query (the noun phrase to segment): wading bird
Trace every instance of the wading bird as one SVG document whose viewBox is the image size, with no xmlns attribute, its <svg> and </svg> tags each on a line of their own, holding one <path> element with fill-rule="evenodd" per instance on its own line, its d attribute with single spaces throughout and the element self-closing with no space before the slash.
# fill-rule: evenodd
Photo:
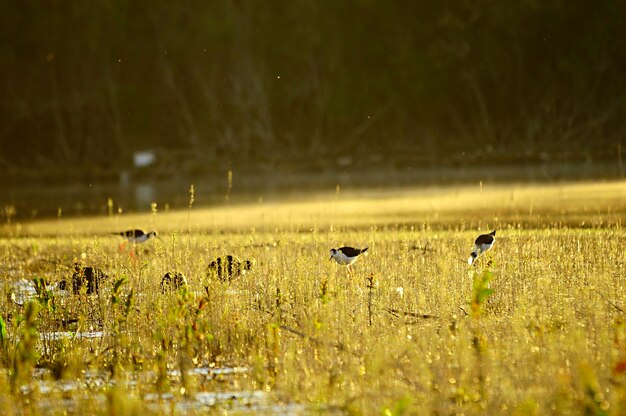
<svg viewBox="0 0 626 416">
<path fill-rule="evenodd" d="M 491 249 L 495 241 L 496 230 L 495 230 L 488 234 L 479 235 L 475 241 L 474 245 L 474 249 L 468 259 L 468 264 L 473 264 L 477 257 L 478 257 L 490 249 Z"/>
<path fill-rule="evenodd" d="M 368 247 L 363 249 L 359 249 L 351 247 L 343 247 L 336 249 L 330 249 L 330 259 L 335 259 L 336 262 L 341 265 L 346 265 L 349 273 L 352 276 L 354 276 L 350 266 L 356 262 L 359 256 L 367 251 Z"/>
<path fill-rule="evenodd" d="M 139 243 L 143 243 L 147 241 L 152 238 L 158 238 L 158 235 L 156 231 L 145 232 L 139 229 L 132 229 L 126 231 L 111 233 L 114 235 L 118 235 L 123 237 L 134 245 Z M 124 250 L 126 241 L 123 241 L 118 248 L 120 252 Z M 129 253 L 132 258 L 134 258 L 135 254 L 132 248 Z"/>
<path fill-rule="evenodd" d="M 145 242 L 151 238 L 158 237 L 157 231 L 151 231 L 147 233 L 142 230 L 138 229 L 132 229 L 127 231 L 112 233 L 115 235 L 119 235 L 123 237 L 127 240 L 132 243 L 141 243 Z"/>
</svg>

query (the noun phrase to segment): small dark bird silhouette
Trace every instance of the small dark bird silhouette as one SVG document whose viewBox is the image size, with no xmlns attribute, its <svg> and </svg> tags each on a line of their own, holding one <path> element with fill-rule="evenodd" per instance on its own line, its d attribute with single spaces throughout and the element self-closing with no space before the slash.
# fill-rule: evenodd
<svg viewBox="0 0 626 416">
<path fill-rule="evenodd" d="M 243 261 L 232 255 L 225 255 L 217 258 L 210 263 L 207 268 L 207 275 L 210 277 L 216 277 L 223 282 L 230 282 L 234 277 L 243 275 L 252 268 L 252 262 L 248 260 Z"/>
<path fill-rule="evenodd" d="M 83 286 L 86 286 L 86 294 L 90 295 L 95 293 L 98 294 L 102 281 L 108 279 L 108 275 L 96 268 L 92 267 L 82 267 L 79 263 L 75 263 L 75 272 L 73 273 L 71 278 L 72 282 L 72 292 L 77 295 L 81 290 Z M 66 280 L 59 281 L 58 288 L 61 290 L 68 290 L 69 288 Z"/>
<path fill-rule="evenodd" d="M 473 264 L 477 257 L 478 257 L 485 252 L 492 248 L 492 247 L 495 242 L 496 229 L 490 233 L 479 235 L 475 241 L 474 245 L 474 249 L 468 259 L 468 264 Z"/>
<path fill-rule="evenodd" d="M 182 287 L 187 285 L 187 280 L 184 274 L 177 272 L 167 272 L 163 277 L 160 284 L 161 286 L 162 293 L 165 293 L 180 289 Z"/>
</svg>

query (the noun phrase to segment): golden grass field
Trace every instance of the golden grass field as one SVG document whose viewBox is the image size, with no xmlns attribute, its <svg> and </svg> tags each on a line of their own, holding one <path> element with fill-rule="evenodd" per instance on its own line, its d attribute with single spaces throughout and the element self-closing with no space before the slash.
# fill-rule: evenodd
<svg viewBox="0 0 626 416">
<path fill-rule="evenodd" d="M 295 199 L 167 212 L 157 205 L 148 213 L 130 214 L 113 212 L 108 216 L 5 224 L 0 229 L 0 268 L 2 331 L 0 335 L 0 406 L 3 414 L 287 414 L 502 414 L 525 415 L 561 414 L 626 415 L 626 181 L 567 184 L 475 186 L 351 193 L 346 191 Z M 97 295 L 69 294 L 56 290 L 56 283 L 71 276 L 75 260 L 102 270 L 110 276 Z M 208 262 L 226 253 L 254 261 L 253 270 L 227 283 L 206 274 Z M 160 238 L 136 247 L 136 256 L 118 248 L 122 239 L 108 233 L 134 227 L 159 230 Z M 346 269 L 329 260 L 329 249 L 347 245 L 371 248 L 354 266 L 355 278 L 349 278 Z M 498 229 L 496 245 L 471 267 L 466 262 L 477 234 Z M 164 273 L 175 270 L 187 275 L 188 288 L 162 294 L 159 284 Z M 36 294 L 30 284 L 37 277 L 48 284 Z"/>
</svg>

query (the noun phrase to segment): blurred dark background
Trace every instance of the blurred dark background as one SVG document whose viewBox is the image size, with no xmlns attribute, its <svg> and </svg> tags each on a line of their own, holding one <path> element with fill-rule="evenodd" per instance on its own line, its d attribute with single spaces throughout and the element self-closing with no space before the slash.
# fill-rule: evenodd
<svg viewBox="0 0 626 416">
<path fill-rule="evenodd" d="M 36 184 L 87 185 L 110 183 L 113 189 L 142 181 L 215 179 L 217 186 L 206 185 L 207 192 L 223 194 L 229 169 L 236 179 L 250 178 L 250 189 L 291 179 L 292 185 L 338 182 L 335 175 L 345 175 L 346 181 L 380 185 L 424 180 L 434 182 L 494 175 L 501 178 L 623 177 L 622 154 L 626 140 L 626 2 L 614 0 L 496 1 L 491 0 L 355 1 L 159 1 L 96 0 L 90 1 L 0 0 L 0 178 L 5 189 L 3 202 L 15 203 L 17 192 Z M 137 152 L 149 153 L 143 164 Z"/>
</svg>

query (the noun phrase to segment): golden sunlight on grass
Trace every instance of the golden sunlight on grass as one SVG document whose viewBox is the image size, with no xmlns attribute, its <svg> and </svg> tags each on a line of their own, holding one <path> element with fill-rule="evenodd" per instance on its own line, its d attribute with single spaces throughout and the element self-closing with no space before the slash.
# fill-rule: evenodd
<svg viewBox="0 0 626 416">
<path fill-rule="evenodd" d="M 276 227 L 298 229 L 337 227 L 359 227 L 426 224 L 433 226 L 465 227 L 476 228 L 487 222 L 494 225 L 512 224 L 548 225 L 552 222 L 575 226 L 589 225 L 595 222 L 613 223 L 621 220 L 626 209 L 626 181 L 619 182 L 541 185 L 515 185 L 471 186 L 399 191 L 351 193 L 336 195 L 323 195 L 294 202 L 264 202 L 242 205 L 228 205 L 211 208 L 195 208 L 190 211 L 162 212 L 155 214 L 126 214 L 107 217 L 38 221 L 12 228 L 5 227 L 1 232 L 22 235 L 90 235 L 94 233 L 105 233 L 132 227 L 155 228 L 162 232 L 179 232 L 183 231 L 208 232 L 270 230 Z"/>
<path fill-rule="evenodd" d="M 297 202 L 279 202 L 92 218 L 64 219 L 5 226 L 1 240 L 0 401 L 6 414 L 39 414 L 93 411 L 93 403 L 102 403 L 102 414 L 213 412 L 273 414 L 321 412 L 335 414 L 624 414 L 626 410 L 626 234 L 622 225 L 626 215 L 626 182 L 524 186 L 484 186 L 322 196 Z M 99 295 L 59 290 L 59 283 L 76 273 L 75 262 L 103 271 Z M 251 262 L 252 270 L 223 279 L 208 269 L 212 259 L 230 254 Z M 107 234 L 130 227 L 159 230 L 161 237 L 133 247 L 118 248 L 121 238 Z M 329 249 L 343 245 L 371 248 L 353 265 L 354 277 L 329 257 Z M 495 246 L 469 267 L 466 260 L 479 233 L 498 228 Z M 188 286 L 164 290 L 159 283 L 167 271 L 185 275 Z"/>
</svg>

